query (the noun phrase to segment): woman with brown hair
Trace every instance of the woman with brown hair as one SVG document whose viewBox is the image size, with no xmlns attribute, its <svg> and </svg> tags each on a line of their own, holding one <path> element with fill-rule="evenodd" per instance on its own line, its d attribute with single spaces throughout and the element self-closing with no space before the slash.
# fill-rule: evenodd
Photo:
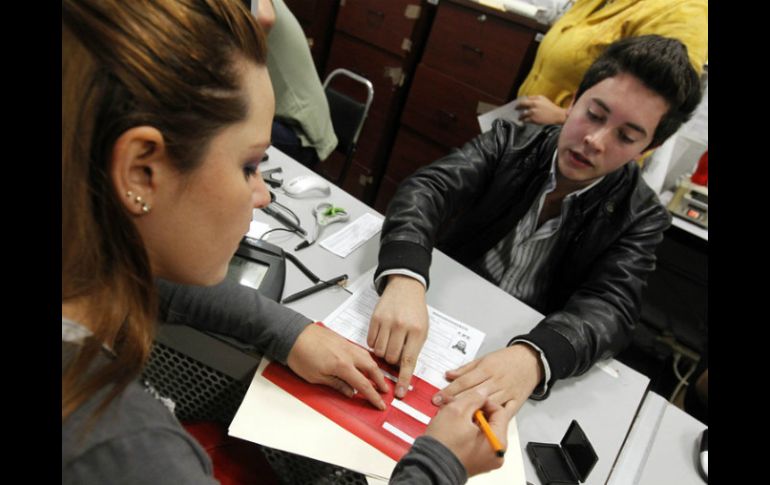
<svg viewBox="0 0 770 485">
<path fill-rule="evenodd" d="M 161 403 L 135 380 L 146 362 L 153 339 L 157 307 L 155 277 L 190 285 L 215 285 L 224 279 L 228 263 L 248 227 L 253 208 L 267 205 L 270 197 L 257 169 L 269 142 L 274 100 L 265 64 L 265 35 L 239 0 L 167 0 L 127 2 L 120 0 L 63 0 L 62 7 L 62 483 L 214 483 L 209 457 Z M 482 395 L 458 400 L 440 412 L 394 473 L 394 481 L 458 483 L 467 476 L 502 465 L 470 418 L 475 410 L 483 407 L 498 435 L 505 437 L 510 410 L 489 404 Z M 289 350 L 288 364 L 299 375 L 313 382 L 345 382 L 341 389 L 360 391 L 375 407 L 383 404 L 375 388 L 387 386 L 368 353 L 314 324 L 302 330 Z"/>
</svg>

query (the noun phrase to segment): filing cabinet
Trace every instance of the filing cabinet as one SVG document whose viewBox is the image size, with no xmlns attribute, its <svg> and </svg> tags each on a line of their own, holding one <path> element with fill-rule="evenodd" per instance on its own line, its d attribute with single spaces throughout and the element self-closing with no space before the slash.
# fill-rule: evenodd
<svg viewBox="0 0 770 485">
<path fill-rule="evenodd" d="M 480 133 L 477 116 L 491 108 L 504 104 L 515 97 L 519 86 L 530 70 L 537 47 L 537 35 L 545 32 L 546 27 L 531 19 L 485 6 L 469 0 L 442 0 L 438 6 L 420 63 L 417 67 L 402 114 L 395 144 L 389 159 L 375 205 L 376 210 L 384 212 L 398 184 L 417 169 L 450 152 L 453 147 L 458 147 Z"/>
<path fill-rule="evenodd" d="M 358 147 L 349 171 L 342 185 L 344 189 L 366 203 L 372 206 L 397 129 L 398 122 L 415 67 L 422 51 L 436 7 L 426 0 L 340 0 L 330 50 L 323 77 L 336 68 L 346 68 L 370 80 L 374 87 L 374 99 L 368 117 L 358 141 Z M 315 169 L 330 180 L 336 180 L 342 167 L 343 157 L 335 152 Z M 364 99 L 364 92 L 361 86 L 351 81 L 348 85 L 341 81 L 335 88 L 357 99 Z"/>
</svg>

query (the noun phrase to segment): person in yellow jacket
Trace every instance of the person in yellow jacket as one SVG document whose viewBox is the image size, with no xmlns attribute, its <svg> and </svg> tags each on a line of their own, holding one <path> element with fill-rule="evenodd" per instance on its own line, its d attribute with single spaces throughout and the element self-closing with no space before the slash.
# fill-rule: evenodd
<svg viewBox="0 0 770 485">
<path fill-rule="evenodd" d="M 577 0 L 561 18 L 557 20 L 543 38 L 530 72 L 518 92 L 520 100 L 517 106 L 522 121 L 538 124 L 564 124 L 566 113 L 581 79 L 588 68 L 607 46 L 618 39 L 649 34 L 655 34 L 680 40 L 687 48 L 689 57 L 695 70 L 700 74 L 707 58 L 708 20 L 708 0 Z"/>
</svg>

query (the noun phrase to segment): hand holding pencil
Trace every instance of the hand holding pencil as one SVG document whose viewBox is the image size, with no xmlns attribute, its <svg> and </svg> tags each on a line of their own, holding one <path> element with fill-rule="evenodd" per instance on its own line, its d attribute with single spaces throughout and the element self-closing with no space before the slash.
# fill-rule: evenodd
<svg viewBox="0 0 770 485">
<path fill-rule="evenodd" d="M 508 425 L 518 408 L 511 403 L 501 406 L 492 402 L 484 395 L 476 391 L 469 391 L 443 406 L 427 428 L 426 434 L 438 440 L 453 452 L 465 467 L 469 476 L 489 471 L 501 467 L 504 461 L 503 456 L 507 446 Z M 476 418 L 481 414 L 481 419 Z"/>
</svg>

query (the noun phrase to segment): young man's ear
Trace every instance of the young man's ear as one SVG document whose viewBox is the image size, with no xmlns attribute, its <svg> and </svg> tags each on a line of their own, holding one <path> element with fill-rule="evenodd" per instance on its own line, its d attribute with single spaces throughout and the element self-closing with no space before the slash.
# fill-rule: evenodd
<svg viewBox="0 0 770 485">
<path fill-rule="evenodd" d="M 119 198 L 130 213 L 138 216 L 148 213 L 152 208 L 160 179 L 164 170 L 167 166 L 166 153 L 163 136 L 156 128 L 149 126 L 140 126 L 129 129 L 118 137 L 112 150 L 110 169 L 110 176 Z"/>
</svg>

